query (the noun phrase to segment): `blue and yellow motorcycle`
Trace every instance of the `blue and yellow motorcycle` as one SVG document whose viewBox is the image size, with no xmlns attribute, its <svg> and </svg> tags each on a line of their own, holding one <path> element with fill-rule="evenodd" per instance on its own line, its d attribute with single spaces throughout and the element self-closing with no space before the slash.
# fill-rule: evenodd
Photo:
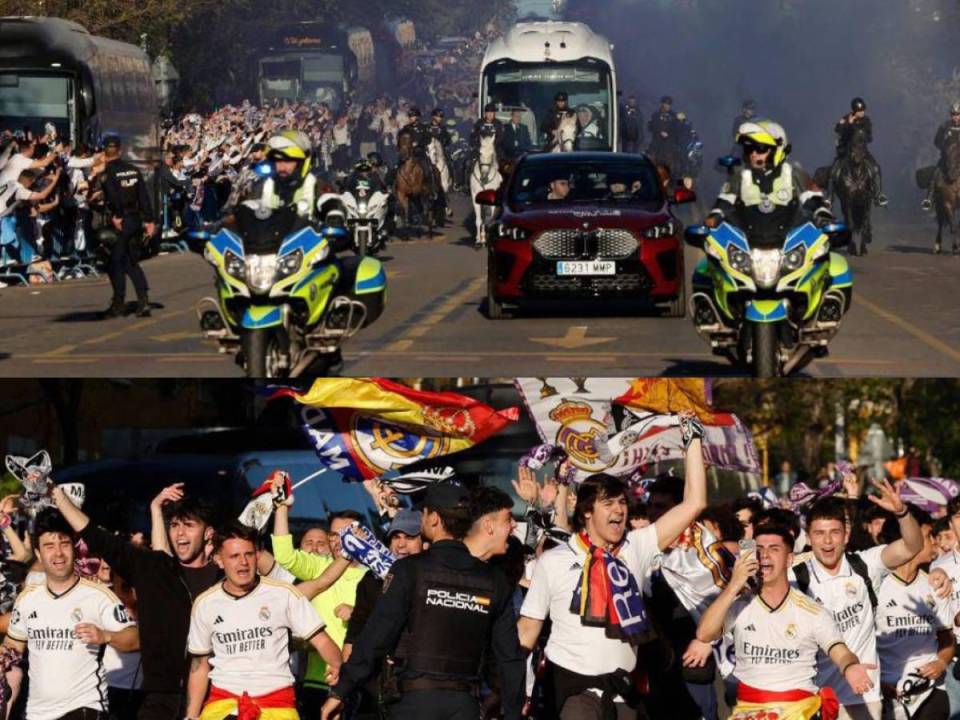
<svg viewBox="0 0 960 720">
<path fill-rule="evenodd" d="M 379 318 L 385 305 L 386 275 L 380 260 L 370 257 L 337 257 L 336 250 L 349 248 L 350 238 L 345 228 L 315 227 L 299 218 L 292 209 L 264 211 L 255 200 L 240 205 L 230 226 L 210 226 L 188 232 L 187 239 L 192 250 L 202 253 L 216 271 L 217 298 L 202 298 L 197 311 L 203 336 L 218 341 L 222 352 L 233 352 L 249 377 L 281 378 L 298 376 L 309 370 L 311 374 L 329 374 L 339 366 L 341 343 Z"/>
<path fill-rule="evenodd" d="M 789 375 L 816 357 L 826 355 L 827 345 L 839 328 L 852 300 L 852 274 L 844 257 L 831 251 L 845 247 L 849 242 L 849 231 L 839 222 L 819 228 L 809 221 L 790 230 L 779 247 L 771 247 L 770 243 L 752 242 L 741 229 L 725 222 L 715 228 L 699 225 L 688 227 L 685 233 L 687 243 L 706 252 L 693 273 L 693 291 L 689 301 L 689 308 L 696 330 L 710 345 L 714 353 L 746 366 L 758 377 Z"/>
</svg>

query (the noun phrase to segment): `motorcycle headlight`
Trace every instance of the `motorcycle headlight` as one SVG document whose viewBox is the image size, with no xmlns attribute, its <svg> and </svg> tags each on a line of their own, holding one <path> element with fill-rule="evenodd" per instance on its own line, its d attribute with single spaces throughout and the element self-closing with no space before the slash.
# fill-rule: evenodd
<svg viewBox="0 0 960 720">
<path fill-rule="evenodd" d="M 749 274 L 751 269 L 751 264 L 749 255 L 745 252 L 735 247 L 731 247 L 728 252 L 728 261 L 731 268 L 743 274 Z"/>
<path fill-rule="evenodd" d="M 529 236 L 529 232 L 523 228 L 502 223 L 498 224 L 498 235 L 501 237 L 516 240 L 526 240 Z"/>
<path fill-rule="evenodd" d="M 227 274 L 239 280 L 245 280 L 245 275 L 246 267 L 245 260 L 228 249 L 224 254 L 224 267 Z"/>
<path fill-rule="evenodd" d="M 783 268 L 785 272 L 793 272 L 803 267 L 806 257 L 806 250 L 802 247 L 793 249 L 785 255 L 783 259 Z"/>
<path fill-rule="evenodd" d="M 368 202 L 364 199 L 359 202 L 357 210 L 360 216 L 366 216 L 368 209 Z"/>
<path fill-rule="evenodd" d="M 287 277 L 296 273 L 300 270 L 303 260 L 303 254 L 302 250 L 298 249 L 293 252 L 286 254 L 278 259 L 277 263 L 276 276 L 278 280 Z"/>
<path fill-rule="evenodd" d="M 751 254 L 753 269 L 753 275 L 756 282 L 760 287 L 767 288 L 773 287 L 779 278 L 782 259 L 782 254 L 780 250 L 762 250 L 754 249 Z"/>
<path fill-rule="evenodd" d="M 277 268 L 277 256 L 272 254 L 270 255 L 254 255 L 248 256 L 246 266 L 246 281 L 249 287 L 254 291 L 260 293 L 267 293 L 273 285 Z"/>
<path fill-rule="evenodd" d="M 671 237 L 675 235 L 677 229 L 675 221 L 671 220 L 665 223 L 662 223 L 646 229 L 643 233 L 643 237 L 649 239 L 654 239 L 666 237 Z"/>
</svg>

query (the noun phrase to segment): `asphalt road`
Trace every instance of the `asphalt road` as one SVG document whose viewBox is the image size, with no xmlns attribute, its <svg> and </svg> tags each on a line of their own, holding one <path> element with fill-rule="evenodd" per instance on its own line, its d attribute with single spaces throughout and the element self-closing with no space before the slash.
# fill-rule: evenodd
<svg viewBox="0 0 960 720">
<path fill-rule="evenodd" d="M 422 376 L 613 375 L 716 375 L 736 372 L 724 359 L 713 357 L 688 320 L 624 314 L 611 318 L 609 308 L 576 308 L 572 314 L 524 315 L 493 322 L 482 315 L 487 255 L 476 251 L 461 224 L 467 201 L 457 197 L 455 223 L 435 238 L 392 242 L 384 253 L 389 285 L 387 310 L 377 323 L 350 340 L 344 349 L 344 375 Z M 155 308 L 152 318 L 99 319 L 111 296 L 106 277 L 0 290 L 0 376 L 161 377 L 227 377 L 242 374 L 231 356 L 220 354 L 215 344 L 200 338 L 194 306 L 201 297 L 213 294 L 212 271 L 199 255 L 164 255 L 145 264 Z M 932 255 L 934 227 L 929 217 L 894 218 L 877 211 L 874 243 L 869 256 L 850 259 L 855 277 L 854 303 L 826 358 L 817 360 L 802 372 L 810 376 L 960 376 L 960 327 L 955 306 L 960 257 Z M 692 268 L 698 251 L 687 249 L 686 268 Z"/>
</svg>

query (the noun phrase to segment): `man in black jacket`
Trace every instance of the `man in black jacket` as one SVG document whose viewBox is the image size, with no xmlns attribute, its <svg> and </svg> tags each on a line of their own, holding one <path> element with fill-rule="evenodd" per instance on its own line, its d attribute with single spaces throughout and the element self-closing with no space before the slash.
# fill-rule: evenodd
<svg viewBox="0 0 960 720">
<path fill-rule="evenodd" d="M 368 572 L 363 576 L 357 587 L 355 604 L 348 625 L 343 652 L 344 657 L 348 658 L 368 621 L 374 616 L 374 610 L 383 591 L 383 581 L 372 572 Z M 423 540 L 421 536 L 421 512 L 401 508 L 390 524 L 387 535 L 387 545 L 397 560 L 423 552 Z M 381 675 L 376 676 L 367 683 L 357 711 L 354 715 L 354 720 L 379 717 L 377 709 L 382 692 Z"/>
<path fill-rule="evenodd" d="M 507 159 L 513 160 L 533 147 L 531 136 L 528 127 L 522 123 L 522 113 L 518 110 L 514 110 L 511 114 L 510 122 L 503 127 L 502 142 L 502 147 Z"/>
<path fill-rule="evenodd" d="M 513 590 L 503 573 L 486 563 L 492 556 L 505 554 L 509 537 L 515 525 L 511 512 L 512 498 L 493 487 L 480 487 L 473 496 L 455 484 L 430 485 L 424 503 L 422 530 L 431 543 L 429 551 L 395 562 L 384 582 L 385 592 L 377 604 L 376 617 L 368 623 L 322 710 L 322 720 L 338 717 L 343 701 L 375 674 L 385 654 L 395 652 L 403 664 L 398 674 L 402 698 L 389 713 L 393 720 L 471 720 L 481 714 L 478 699 L 484 655 L 491 653 L 500 669 L 502 710 L 505 720 L 520 720 L 524 696 L 525 661 L 519 643 L 512 600 Z"/>
<path fill-rule="evenodd" d="M 88 545 L 92 556 L 101 557 L 137 591 L 138 615 L 143 667 L 143 702 L 138 712 L 137 720 L 179 720 L 183 717 L 187 671 L 186 643 L 193 600 L 220 579 L 222 573 L 206 556 L 206 544 L 212 540 L 211 513 L 205 504 L 193 498 L 186 498 L 165 506 L 168 541 L 174 556 L 159 550 L 145 550 L 90 522 L 88 516 L 75 506 L 60 487 L 55 486 L 52 495 L 55 504 L 70 525 Z"/>
</svg>

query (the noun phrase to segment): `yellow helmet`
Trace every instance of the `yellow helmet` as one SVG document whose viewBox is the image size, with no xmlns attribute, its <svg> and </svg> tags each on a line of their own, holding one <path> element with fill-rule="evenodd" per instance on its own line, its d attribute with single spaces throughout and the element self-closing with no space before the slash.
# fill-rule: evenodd
<svg viewBox="0 0 960 720">
<path fill-rule="evenodd" d="M 773 157 L 773 167 L 778 167 L 785 161 L 791 150 L 785 130 L 780 124 L 767 120 L 745 122 L 739 126 L 736 138 L 737 143 L 743 145 L 749 144 L 770 147 L 774 150 Z"/>
<path fill-rule="evenodd" d="M 267 156 L 268 160 L 284 159 L 297 161 L 300 165 L 299 172 L 300 177 L 306 177 L 310 169 L 311 143 L 305 134 L 299 130 L 287 129 L 270 138 L 267 144 Z"/>
</svg>

